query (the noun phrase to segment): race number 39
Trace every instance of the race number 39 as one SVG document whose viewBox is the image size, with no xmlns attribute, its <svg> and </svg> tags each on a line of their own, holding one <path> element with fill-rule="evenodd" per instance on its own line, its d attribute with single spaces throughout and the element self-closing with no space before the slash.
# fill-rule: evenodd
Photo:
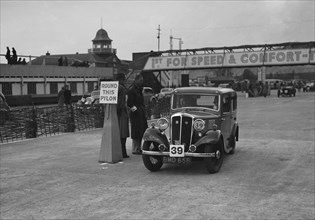
<svg viewBox="0 0 315 220">
<path fill-rule="evenodd" d="M 184 145 L 170 145 L 170 157 L 184 157 Z"/>
</svg>

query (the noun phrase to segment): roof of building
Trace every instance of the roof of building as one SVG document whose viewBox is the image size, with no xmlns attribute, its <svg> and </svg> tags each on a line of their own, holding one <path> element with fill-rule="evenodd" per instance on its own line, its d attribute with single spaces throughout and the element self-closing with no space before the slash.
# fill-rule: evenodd
<svg viewBox="0 0 315 220">
<path fill-rule="evenodd" d="M 95 41 L 113 41 L 108 37 L 108 33 L 102 28 L 98 30 L 95 37 L 92 41 L 94 42 Z"/>
<path fill-rule="evenodd" d="M 37 58 L 31 61 L 33 66 L 34 65 L 58 65 L 58 59 L 62 56 L 63 58 L 67 57 L 68 65 L 70 65 L 75 62 L 78 61 L 78 62 L 82 62 L 86 61 L 90 63 L 107 63 L 113 56 L 113 54 L 102 54 L 101 56 L 97 54 L 90 53 L 86 53 L 82 54 L 77 53 L 75 54 L 69 54 L 49 55 L 44 55 Z"/>
<path fill-rule="evenodd" d="M 79 67 L 63 66 L 59 66 L 27 65 L 16 65 L 0 64 L 0 77 L 21 77 L 19 76 L 28 77 L 86 77 L 111 78 L 113 75 L 113 71 L 111 67 Z"/>
</svg>

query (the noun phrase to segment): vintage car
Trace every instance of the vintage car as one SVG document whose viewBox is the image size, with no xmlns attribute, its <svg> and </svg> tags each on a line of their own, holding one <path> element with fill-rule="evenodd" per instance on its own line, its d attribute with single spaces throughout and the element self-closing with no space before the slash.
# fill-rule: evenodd
<svg viewBox="0 0 315 220">
<path fill-rule="evenodd" d="M 315 91 L 315 83 L 313 82 L 309 82 L 305 84 L 303 88 L 303 90 L 304 92 Z"/>
<path fill-rule="evenodd" d="M 188 163 L 203 160 L 205 165 L 206 170 L 210 173 L 215 173 L 219 171 L 223 162 L 224 153 L 233 154 L 239 137 L 239 127 L 236 116 L 237 112 L 237 94 L 233 89 L 227 88 L 203 87 L 182 87 L 174 90 L 171 97 L 171 108 L 169 117 L 158 119 L 156 123 L 152 123 L 150 127 L 146 130 L 143 137 L 142 154 L 143 163 L 148 170 L 153 171 L 158 171 L 164 163 Z"/>
<path fill-rule="evenodd" d="M 296 94 L 296 89 L 292 86 L 285 86 L 278 90 L 277 96 L 279 97 L 282 96 L 295 96 Z"/>
</svg>

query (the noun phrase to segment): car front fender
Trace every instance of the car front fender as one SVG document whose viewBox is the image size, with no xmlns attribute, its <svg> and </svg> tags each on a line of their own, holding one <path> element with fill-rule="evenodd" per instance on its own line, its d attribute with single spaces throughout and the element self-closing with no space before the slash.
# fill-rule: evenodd
<svg viewBox="0 0 315 220">
<path fill-rule="evenodd" d="M 169 143 L 165 134 L 158 129 L 154 128 L 148 128 L 145 132 L 143 136 L 143 140 L 146 141 L 150 141 L 155 142 L 160 144 L 164 144 L 165 146 L 169 147 Z"/>
<path fill-rule="evenodd" d="M 210 131 L 208 131 L 205 136 L 204 136 L 198 140 L 195 144 L 196 146 L 197 147 L 204 144 L 215 144 L 219 142 L 221 137 L 221 131 L 219 130 L 212 131 L 214 130 Z"/>
</svg>

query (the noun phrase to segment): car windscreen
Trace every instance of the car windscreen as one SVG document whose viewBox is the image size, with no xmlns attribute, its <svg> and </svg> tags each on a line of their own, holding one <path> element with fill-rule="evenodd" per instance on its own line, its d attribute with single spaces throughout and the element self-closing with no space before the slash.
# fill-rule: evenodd
<svg viewBox="0 0 315 220">
<path fill-rule="evenodd" d="M 183 108 L 191 107 L 194 108 L 194 107 L 207 108 L 213 110 L 219 110 L 219 96 L 214 94 L 189 94 L 181 93 L 177 93 L 173 95 L 172 109 Z"/>
</svg>

